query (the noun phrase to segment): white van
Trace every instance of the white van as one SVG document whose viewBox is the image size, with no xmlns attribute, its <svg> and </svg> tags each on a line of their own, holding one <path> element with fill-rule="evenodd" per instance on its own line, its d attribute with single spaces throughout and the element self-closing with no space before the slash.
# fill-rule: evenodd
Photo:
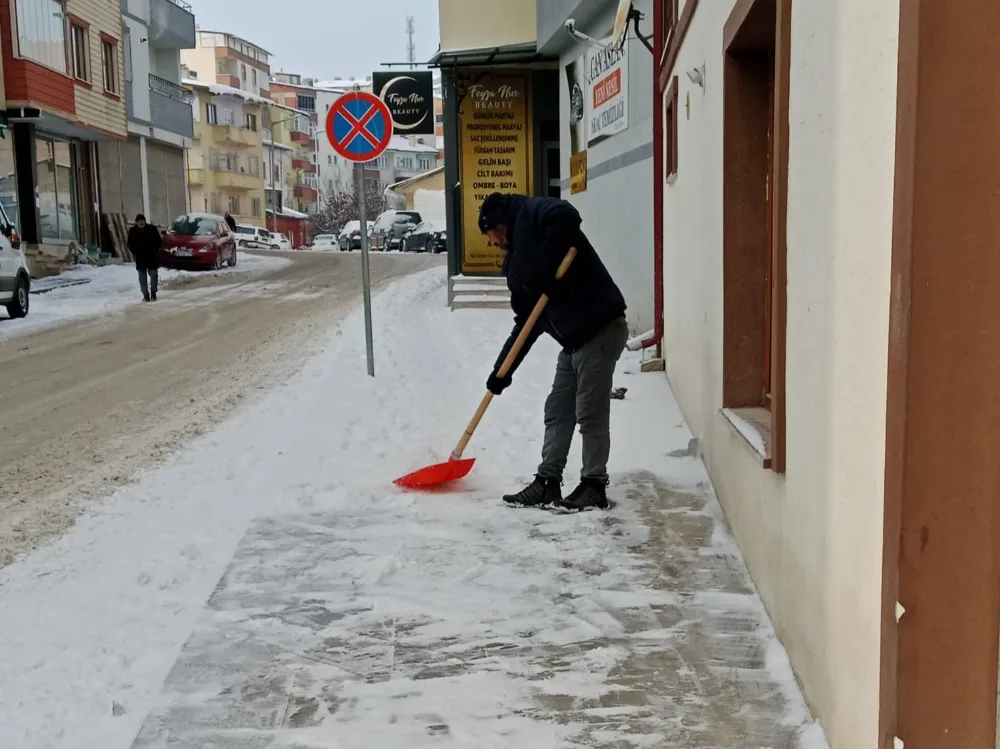
<svg viewBox="0 0 1000 749">
<path fill-rule="evenodd" d="M 4 209 L 0 205 L 0 305 L 5 307 L 8 315 L 12 318 L 22 318 L 27 316 L 29 308 L 30 278 L 26 258 L 20 247 L 20 241 L 12 224 L 8 219 Z"/>
<path fill-rule="evenodd" d="M 272 236 L 270 232 L 265 229 L 249 225 L 243 225 L 237 224 L 235 235 L 238 249 L 280 249 L 280 244 Z"/>
</svg>

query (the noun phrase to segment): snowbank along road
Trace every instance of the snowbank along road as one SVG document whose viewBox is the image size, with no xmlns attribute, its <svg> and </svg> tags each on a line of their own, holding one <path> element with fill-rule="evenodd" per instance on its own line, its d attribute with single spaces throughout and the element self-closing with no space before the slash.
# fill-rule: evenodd
<svg viewBox="0 0 1000 749">
<path fill-rule="evenodd" d="M 151 466 L 212 427 L 237 404 L 291 374 L 310 352 L 320 333 L 360 302 L 360 257 L 356 254 L 289 253 L 284 266 L 264 265 L 244 271 L 186 275 L 169 282 L 154 305 L 133 305 L 118 312 L 0 341 L 0 369 L 4 380 L 0 427 L 0 567 L 66 529 L 86 502 L 128 482 L 137 470 Z M 426 256 L 372 256 L 372 283 L 379 286 L 394 278 L 431 267 L 444 261 Z"/>
</svg>

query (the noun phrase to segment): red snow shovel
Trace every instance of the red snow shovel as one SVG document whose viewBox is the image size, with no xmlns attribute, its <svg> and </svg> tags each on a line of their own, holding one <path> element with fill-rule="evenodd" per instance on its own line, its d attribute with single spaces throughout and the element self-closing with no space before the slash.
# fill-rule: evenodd
<svg viewBox="0 0 1000 749">
<path fill-rule="evenodd" d="M 447 462 L 431 465 L 397 479 L 393 483 L 400 487 L 414 489 L 428 489 L 463 478 L 470 473 L 475 463 L 475 458 L 463 459 L 462 455 L 494 396 L 492 392 L 487 392 L 469 424 Z M 503 378 L 510 370 L 549 300 L 548 295 L 542 294 L 498 371 L 496 376 Z M 556 280 L 562 279 L 577 254 L 576 248 L 569 248 L 555 275 Z"/>
</svg>

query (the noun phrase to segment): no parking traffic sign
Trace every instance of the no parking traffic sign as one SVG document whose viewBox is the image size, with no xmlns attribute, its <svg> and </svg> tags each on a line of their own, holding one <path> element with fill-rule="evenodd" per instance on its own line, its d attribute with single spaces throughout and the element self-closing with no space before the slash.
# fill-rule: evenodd
<svg viewBox="0 0 1000 749">
<path fill-rule="evenodd" d="M 353 91 L 341 96 L 330 109 L 326 119 L 326 130 L 329 141 L 338 154 L 350 161 L 358 163 L 368 162 L 377 158 L 383 153 L 389 144 L 393 131 L 392 117 L 390 111 L 381 99 L 367 92 Z"/>
</svg>

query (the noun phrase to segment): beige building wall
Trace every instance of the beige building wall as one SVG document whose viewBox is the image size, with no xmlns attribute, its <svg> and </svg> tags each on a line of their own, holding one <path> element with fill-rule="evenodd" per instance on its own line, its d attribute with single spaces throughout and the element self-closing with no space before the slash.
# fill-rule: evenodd
<svg viewBox="0 0 1000 749">
<path fill-rule="evenodd" d="M 440 45 L 443 51 L 492 47 L 535 42 L 537 38 L 536 0 L 505 0 L 501 3 L 494 0 L 439 0 Z"/>
<path fill-rule="evenodd" d="M 678 175 L 664 191 L 665 352 L 669 378 L 690 425 L 699 438 L 715 486 L 755 580 L 811 704 L 836 749 L 878 749 L 878 735 L 885 412 L 899 1 L 839 0 L 835 3 L 795 3 L 792 15 L 787 257 L 786 472 L 783 476 L 762 467 L 761 457 L 723 416 L 723 83 L 722 29 L 734 7 L 733 0 L 699 4 L 673 73 L 679 77 Z M 705 89 L 691 83 L 685 73 L 706 64 Z"/>
<path fill-rule="evenodd" d="M 181 62 L 190 71 L 192 75 L 196 74 L 198 79 L 207 83 L 216 83 L 216 55 L 214 47 L 197 47 L 192 49 L 180 49 Z"/>
<path fill-rule="evenodd" d="M 74 16 L 89 24 L 88 32 L 91 80 L 89 86 L 76 82 L 76 117 L 85 125 L 115 136 L 126 137 L 127 131 L 124 83 L 124 68 L 121 9 L 119 0 L 68 0 L 66 8 L 72 22 Z M 104 40 L 113 41 L 115 47 L 116 63 L 114 91 L 106 91 L 104 79 L 103 44 Z"/>
</svg>

